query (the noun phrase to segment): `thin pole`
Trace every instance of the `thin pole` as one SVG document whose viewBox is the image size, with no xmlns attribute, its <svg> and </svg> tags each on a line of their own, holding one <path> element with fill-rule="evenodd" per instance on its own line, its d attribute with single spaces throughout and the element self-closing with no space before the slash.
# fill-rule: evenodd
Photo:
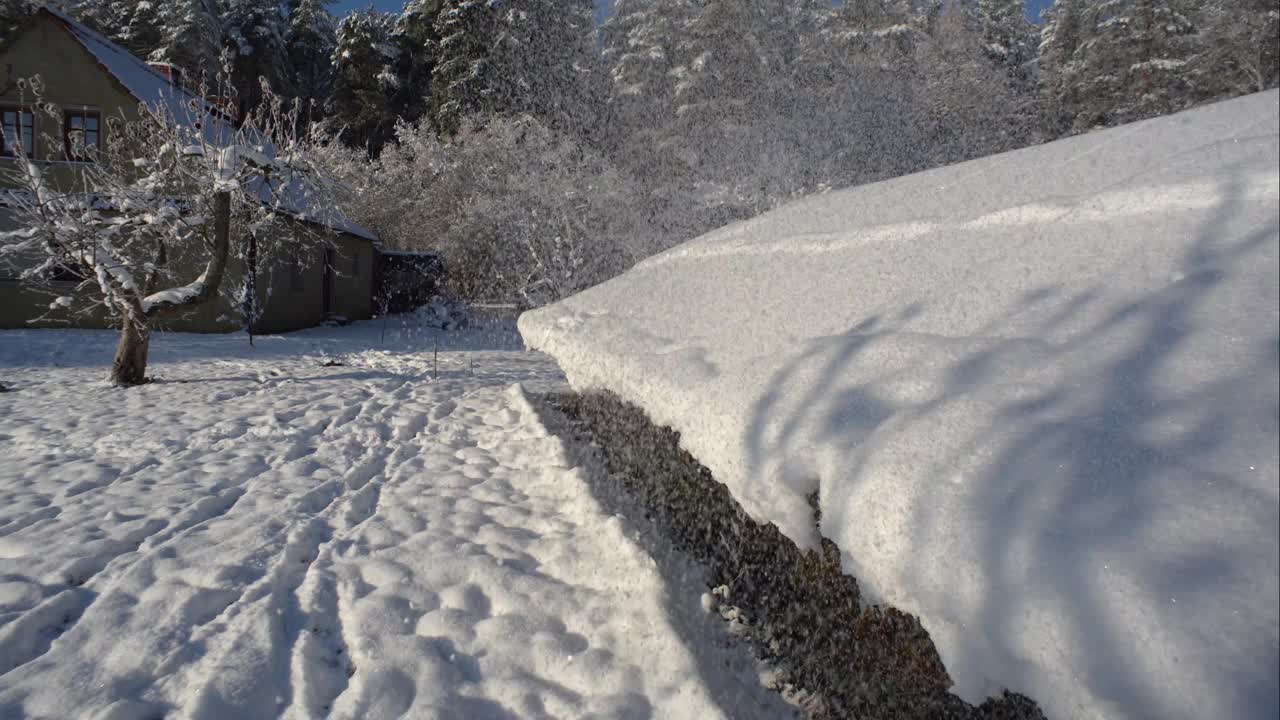
<svg viewBox="0 0 1280 720">
<path fill-rule="evenodd" d="M 385 345 L 386 332 L 388 319 L 387 316 L 387 304 L 384 300 L 382 304 L 382 309 L 383 321 L 381 331 L 380 345 Z"/>
<path fill-rule="evenodd" d="M 257 249 L 256 234 L 250 231 L 247 262 L 248 270 L 247 304 L 248 308 L 246 326 L 250 347 L 254 346 L 254 335 L 253 326 L 257 318 L 256 276 L 257 264 Z"/>
</svg>

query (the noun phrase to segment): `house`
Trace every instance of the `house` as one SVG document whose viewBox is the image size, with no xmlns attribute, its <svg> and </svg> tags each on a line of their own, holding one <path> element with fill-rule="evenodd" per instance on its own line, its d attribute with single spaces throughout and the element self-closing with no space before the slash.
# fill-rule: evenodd
<svg viewBox="0 0 1280 720">
<path fill-rule="evenodd" d="M 39 10 L 0 47 L 0 120 L 5 128 L 0 146 L 0 163 L 13 163 L 17 148 L 8 146 L 19 141 L 26 156 L 36 160 L 52 183 L 63 188 L 73 181 L 77 164 L 92 160 L 76 154 L 68 133 L 81 132 L 85 143 L 103 144 L 112 117 L 138 118 L 140 105 L 174 109 L 173 117 L 190 116 L 180 108 L 201 99 L 181 86 L 174 68 L 150 65 L 62 13 L 47 8 Z M 373 314 L 373 279 L 375 271 L 375 235 L 341 218 L 328 218 L 325 225 L 334 232 L 328 249 L 299 255 L 256 272 L 258 332 L 279 332 L 313 326 L 331 318 L 364 319 Z M 48 294 L 18 281 L 11 271 L 0 267 L 0 328 L 48 326 L 106 327 L 108 319 L 100 314 L 50 314 Z M 233 257 L 219 298 L 160 325 L 165 329 L 194 332 L 220 332 L 241 329 L 243 322 L 232 306 L 228 289 L 241 286 L 246 268 Z M 43 98 L 62 109 L 62 121 L 23 105 L 32 98 L 23 81 L 38 75 L 43 83 Z M 284 208 L 300 231 L 310 221 L 305 206 Z M 15 229 L 15 220 L 0 202 L 0 230 Z M 78 283 L 71 278 L 52 281 L 70 296 Z M 195 277 L 200 269 L 193 265 L 190 273 L 178 273 Z"/>
</svg>

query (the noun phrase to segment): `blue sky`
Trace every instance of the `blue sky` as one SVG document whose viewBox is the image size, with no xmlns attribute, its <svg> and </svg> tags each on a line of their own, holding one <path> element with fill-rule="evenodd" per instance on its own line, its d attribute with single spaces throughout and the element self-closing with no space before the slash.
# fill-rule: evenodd
<svg viewBox="0 0 1280 720">
<path fill-rule="evenodd" d="M 380 10 L 398 12 L 404 4 L 404 0 L 339 0 L 333 7 L 334 14 L 341 15 L 353 9 L 367 7 L 371 5 Z M 1034 20 L 1038 18 L 1040 11 L 1052 4 L 1052 0 L 1027 0 L 1027 8 L 1028 16 Z M 611 4 L 611 0 L 595 0 L 598 10 L 603 13 L 606 7 Z"/>
</svg>

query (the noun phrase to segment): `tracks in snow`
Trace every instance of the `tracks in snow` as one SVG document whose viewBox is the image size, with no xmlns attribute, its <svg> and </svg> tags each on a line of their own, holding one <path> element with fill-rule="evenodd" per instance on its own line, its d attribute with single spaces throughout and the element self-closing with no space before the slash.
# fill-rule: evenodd
<svg viewBox="0 0 1280 720">
<path fill-rule="evenodd" d="M 334 555 L 349 547 L 348 536 L 377 512 L 385 485 L 395 477 L 397 466 L 416 452 L 411 441 L 448 403 L 440 403 L 424 416 L 399 414 L 401 406 L 413 396 L 415 386 L 408 380 L 369 394 L 357 405 L 342 410 L 324 429 L 314 450 L 338 456 L 320 459 L 329 468 L 344 460 L 350 464 L 342 476 L 298 497 L 296 507 L 286 514 L 294 518 L 277 561 L 209 626 L 194 638 L 211 648 L 204 658 L 175 674 L 167 686 L 185 717 L 220 717 L 231 713 L 238 717 L 317 717 L 326 715 L 357 670 L 343 626 L 340 599 L 342 591 L 333 567 Z M 287 465 L 316 461 L 315 453 L 294 451 L 284 453 Z M 253 648 L 272 648 L 267 656 L 254 656 Z"/>
<path fill-rule="evenodd" d="M 306 397 L 262 415 L 234 416 L 192 435 L 187 450 L 129 465 L 110 481 L 65 494 L 63 499 L 82 509 L 113 486 L 197 463 L 212 451 L 233 451 L 257 440 L 272 447 L 239 482 L 213 484 L 214 494 L 199 499 L 170 518 L 140 518 L 133 529 L 62 567 L 44 599 L 0 625 L 0 688 L 50 652 L 82 622 L 99 620 L 123 630 L 142 621 L 143 612 L 120 612 L 137 601 L 136 589 L 164 580 L 165 570 L 192 555 L 210 555 L 206 538 L 236 537 L 239 525 L 256 541 L 216 559 L 219 566 L 235 568 L 216 588 L 199 589 L 181 605 L 182 618 L 166 654 L 143 663 L 155 679 L 201 674 L 184 671 L 235 658 L 239 631 L 283 633 L 280 657 L 270 658 L 264 676 L 274 695 L 284 686 L 286 705 L 296 693 L 304 706 L 320 711 L 342 691 L 351 668 L 341 660 L 348 653 L 338 617 L 336 583 L 328 566 L 334 540 L 372 516 L 401 446 L 414 438 L 447 402 L 420 417 L 398 417 L 397 408 L 414 394 L 414 377 L 370 380 L 319 423 L 314 419 L 314 398 Z M 202 696 L 218 706 L 216 686 L 182 693 L 168 681 L 174 703 L 199 709 Z M 32 520 L 4 527 L 7 536 L 62 513 L 56 506 Z M 254 616 L 284 618 L 278 628 L 242 627 Z"/>
</svg>

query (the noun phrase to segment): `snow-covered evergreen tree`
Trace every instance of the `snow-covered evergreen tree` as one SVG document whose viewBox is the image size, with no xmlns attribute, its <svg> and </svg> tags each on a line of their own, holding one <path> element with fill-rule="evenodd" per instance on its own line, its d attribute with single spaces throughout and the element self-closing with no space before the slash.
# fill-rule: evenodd
<svg viewBox="0 0 1280 720">
<path fill-rule="evenodd" d="M 655 218 L 686 205 L 685 220 L 671 224 L 673 233 L 688 234 L 759 211 L 820 182 L 812 171 L 817 139 L 831 137 L 831 126 L 818 127 L 830 73 L 815 47 L 823 19 L 831 13 L 830 4 L 816 0 L 757 0 L 690 2 L 686 0 L 622 0 L 603 28 L 603 52 L 611 84 L 609 119 L 613 157 L 647 183 Z"/>
<path fill-rule="evenodd" d="M 800 164 L 793 124 L 795 104 L 805 102 L 810 93 L 796 93 L 796 63 L 799 57 L 797 40 L 817 26 L 807 14 L 815 8 L 810 3 L 769 0 L 714 0 L 702 4 L 683 26 L 676 48 L 677 62 L 671 73 L 674 77 L 674 128 L 681 142 L 673 149 L 699 179 L 719 184 L 746 208 L 761 209 L 773 202 L 767 198 L 790 192 L 769 176 L 792 175 Z"/>
<path fill-rule="evenodd" d="M 332 62 L 334 77 L 333 91 L 326 104 L 327 121 L 344 142 L 376 154 L 391 133 L 395 123 L 395 116 L 390 107 L 390 97 L 395 88 L 397 79 L 394 72 L 395 51 L 390 39 L 396 17 L 368 9 L 351 13 L 339 23 Z"/>
<path fill-rule="evenodd" d="M 0 43 L 4 43 L 8 38 L 34 10 L 34 4 L 28 0 L 0 0 Z"/>
<path fill-rule="evenodd" d="M 286 7 L 278 0 L 220 0 L 222 14 L 224 49 L 228 55 L 232 73 L 232 82 L 239 92 L 239 103 L 244 110 L 255 109 L 262 98 L 261 80 L 265 80 L 276 93 L 287 96 L 294 93 L 287 50 L 287 39 L 289 28 Z"/>
<path fill-rule="evenodd" d="M 677 28 L 686 25 L 693 13 L 692 5 L 684 0 L 619 0 L 601 29 L 603 61 L 609 77 L 609 127 L 616 152 L 632 141 L 641 146 L 653 138 L 656 128 L 669 124 L 674 103 L 675 81 L 672 72 L 678 62 L 675 44 L 678 37 Z"/>
<path fill-rule="evenodd" d="M 820 96 L 820 108 L 808 131 L 813 137 L 814 174 L 820 183 L 837 187 L 880 179 L 921 169 L 925 164 L 919 119 L 922 108 L 916 50 L 925 37 L 929 16 L 901 0 L 874 0 L 862 3 L 847 3 L 825 16 L 816 37 L 806 51 L 809 76 L 804 84 Z M 822 125 L 835 130 L 823 131 Z"/>
<path fill-rule="evenodd" d="M 875 60 L 884 66 L 899 69 L 909 64 L 915 48 L 924 32 L 927 16 L 915 7 L 910 0 L 865 0 L 858 2 L 845 2 L 836 11 L 827 27 L 830 42 L 837 46 L 845 53 Z"/>
<path fill-rule="evenodd" d="M 494 74 L 492 51 L 497 33 L 497 10 L 486 0 L 445 0 L 437 17 L 435 29 L 439 40 L 439 53 L 431 84 L 431 115 L 434 126 L 442 132 L 451 133 L 459 128 L 464 117 L 492 109 Z"/>
<path fill-rule="evenodd" d="M 332 61 L 336 40 L 335 21 L 328 8 L 334 0 L 288 0 L 289 21 L 286 39 L 286 49 L 290 63 L 291 79 L 289 84 L 293 87 L 295 97 L 302 101 L 308 120 L 317 119 L 316 114 L 321 113 L 332 86 Z"/>
<path fill-rule="evenodd" d="M 219 8 L 215 0 L 171 0 L 159 9 L 160 37 L 154 50 L 146 58 L 151 61 L 168 63 L 178 66 L 191 84 L 196 85 L 203 82 L 212 85 L 217 84 L 215 77 L 220 66 L 220 56 L 224 37 L 219 18 Z"/>
<path fill-rule="evenodd" d="M 997 51 L 1008 47 L 993 40 L 987 23 L 978 21 L 960 5 L 951 4 L 943 9 L 917 50 L 917 60 L 920 70 L 919 92 L 922 106 L 916 122 L 924 132 L 921 141 L 925 164 L 934 166 L 1002 152 L 1029 144 L 1035 116 L 1035 98 L 1027 89 L 1010 80 L 1011 65 L 1003 63 L 993 64 L 990 60 L 1010 57 L 1010 53 Z"/>
<path fill-rule="evenodd" d="M 1050 136 L 1057 136 L 1070 131 L 1079 107 L 1079 77 L 1083 69 L 1078 52 L 1087 36 L 1085 11 L 1087 0 L 1057 0 L 1044 14 L 1039 51 L 1039 64 L 1042 94 L 1043 113 L 1046 129 Z"/>
<path fill-rule="evenodd" d="M 503 115 L 530 114 L 553 131 L 581 136 L 595 124 L 595 93 L 599 67 L 595 46 L 592 0 L 527 0 L 520 4 L 503 4 L 498 7 L 491 59 L 490 108 Z"/>
<path fill-rule="evenodd" d="M 774 69 L 766 39 L 762 37 L 755 12 L 764 10 L 760 3 L 740 0 L 711 0 L 702 6 L 681 31 L 676 49 L 678 61 L 672 72 L 676 80 L 674 94 L 676 125 L 683 142 L 677 153 L 692 167 L 704 166 L 713 161 L 724 162 L 729 144 L 746 149 L 759 143 L 752 121 L 758 119 L 768 96 L 770 75 Z M 720 174 L 710 167 L 700 167 L 703 175 Z"/>
<path fill-rule="evenodd" d="M 602 54 L 606 61 L 616 97 L 637 98 L 652 98 L 659 101 L 670 100 L 673 92 L 673 83 L 669 75 L 674 63 L 676 28 L 686 23 L 692 12 L 692 6 L 683 0 L 618 0 L 611 14 L 601 28 Z"/>
<path fill-rule="evenodd" d="M 978 0 L 976 9 L 985 51 L 994 62 L 1003 69 L 1018 89 L 1030 89 L 1030 64 L 1036 54 L 1035 30 L 1025 17 L 1023 0 Z"/>
<path fill-rule="evenodd" d="M 1100 50 L 1100 67 L 1091 81 L 1095 83 L 1105 103 L 1098 116 L 1124 121 L 1169 113 L 1189 106 L 1204 95 L 1191 60 L 1199 50 L 1197 30 L 1191 19 L 1196 5 L 1188 0 L 1130 0 L 1123 3 L 1117 1 L 1114 16 L 1097 7 L 1099 36 L 1097 45 L 1086 45 L 1086 58 L 1091 57 L 1090 50 Z"/>
<path fill-rule="evenodd" d="M 172 11 L 165 12 L 169 6 L 150 0 L 141 0 L 136 3 L 113 3 L 114 22 L 119 24 L 112 28 L 106 28 L 108 36 L 121 44 L 136 56 L 147 58 L 161 49 L 166 35 L 164 15 L 173 15 Z"/>
<path fill-rule="evenodd" d="M 1258 91 L 1274 87 L 1280 82 L 1280 0 L 1206 0 L 1197 14 L 1203 37 L 1195 64 L 1210 95 L 1220 97 Z"/>
<path fill-rule="evenodd" d="M 687 167 L 671 150 L 680 137 L 673 134 L 675 85 L 674 70 L 680 61 L 676 47 L 681 31 L 693 16 L 696 7 L 688 0 L 619 0 L 600 30 L 606 101 L 601 130 L 602 146 L 615 163 L 626 169 L 644 185 L 641 201 L 647 205 L 639 210 L 660 233 L 672 238 L 691 237 L 704 224 L 692 219 L 694 203 L 686 181 Z"/>
<path fill-rule="evenodd" d="M 1097 126 L 1110 125 L 1176 111 L 1207 95 L 1193 59 L 1198 55 L 1201 41 L 1193 21 L 1193 4 L 1188 0 L 1059 0 L 1049 14 L 1042 44 L 1042 62 L 1051 113 L 1059 126 L 1077 132 Z"/>
<path fill-rule="evenodd" d="M 396 50 L 394 70 L 397 80 L 391 100 L 391 110 L 397 117 L 414 123 L 425 114 L 430 106 L 432 76 L 436 65 L 439 48 L 439 38 L 436 31 L 436 21 L 444 0 L 410 0 L 405 5 L 396 22 L 392 37 Z"/>
<path fill-rule="evenodd" d="M 586 0 L 532 0 L 519 4 L 494 3 L 477 0 L 446 0 L 437 16 L 435 28 L 439 51 L 432 77 L 431 95 L 432 117 L 436 127 L 448 133 L 456 129 L 464 117 L 531 115 L 555 131 L 579 133 L 583 126 L 595 123 L 586 117 L 592 112 L 590 88 L 596 61 L 591 4 Z"/>
</svg>

